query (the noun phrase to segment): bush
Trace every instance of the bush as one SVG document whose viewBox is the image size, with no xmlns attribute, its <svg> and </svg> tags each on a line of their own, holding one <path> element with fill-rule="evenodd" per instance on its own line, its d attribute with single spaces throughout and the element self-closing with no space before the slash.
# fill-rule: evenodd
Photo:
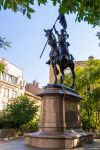
<svg viewBox="0 0 100 150">
<path fill-rule="evenodd" d="M 28 133 L 37 131 L 39 127 L 38 128 L 38 124 L 39 120 L 35 118 L 34 119 L 28 122 L 28 123 L 21 126 L 20 126 L 19 130 L 21 136 L 22 135 L 25 133 Z"/>
<path fill-rule="evenodd" d="M 38 110 L 38 106 L 37 105 L 36 106 L 34 102 L 29 100 L 26 96 L 19 96 L 18 98 L 14 99 L 13 98 L 13 102 L 7 106 L 7 108 L 1 112 L 0 119 L 0 128 L 12 128 L 19 129 L 22 125 L 26 124 L 32 120 L 33 120 L 33 119 L 36 115 Z"/>
</svg>

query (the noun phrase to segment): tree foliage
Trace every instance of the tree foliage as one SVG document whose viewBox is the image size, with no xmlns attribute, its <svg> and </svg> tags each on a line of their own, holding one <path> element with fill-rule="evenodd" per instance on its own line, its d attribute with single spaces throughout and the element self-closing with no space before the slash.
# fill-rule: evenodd
<svg viewBox="0 0 100 150">
<path fill-rule="evenodd" d="M 6 65 L 4 61 L 4 60 L 1 59 L 0 62 L 0 73 L 5 71 L 6 67 Z"/>
<path fill-rule="evenodd" d="M 62 11 L 68 13 L 66 14 L 72 13 L 76 13 L 77 15 L 76 20 L 79 22 L 83 20 L 83 21 L 87 21 L 89 24 L 93 24 L 94 26 L 99 25 L 100 25 L 100 0 L 73 0 L 67 1 L 69 0 L 63 0 L 61 5 L 60 6 L 60 7 Z"/>
<path fill-rule="evenodd" d="M 3 128 L 15 128 L 19 129 L 20 127 L 21 126 L 28 123 L 29 121 L 33 120 L 33 116 L 34 118 L 38 110 L 38 106 L 34 104 L 34 102 L 29 100 L 26 96 L 19 96 L 19 97 L 12 100 L 11 104 L 8 104 L 6 109 L 1 112 L 0 121 L 0 127 Z"/>
<path fill-rule="evenodd" d="M 4 38 L 0 37 L 0 49 L 5 49 L 6 50 L 8 46 L 10 49 L 11 45 L 10 47 L 10 42 L 6 41 L 6 38 Z M 4 61 L 1 60 L 0 63 L 0 72 L 3 72 L 5 70 L 6 66 L 4 62 Z"/>
<path fill-rule="evenodd" d="M 3 72 L 5 69 L 5 65 L 4 64 L 0 62 L 0 72 Z"/>
<path fill-rule="evenodd" d="M 87 62 L 85 67 L 84 68 L 82 67 L 81 66 L 76 68 L 76 79 L 75 88 L 83 98 L 80 103 L 81 107 L 81 114 L 82 118 L 83 128 L 87 129 L 94 128 L 98 128 L 96 127 L 100 126 L 100 60 L 92 60 Z M 65 85 L 70 85 L 71 80 L 71 76 L 68 74 L 65 78 Z"/>
<path fill-rule="evenodd" d="M 5 49 L 6 51 L 7 47 L 11 47 L 10 44 L 10 42 L 6 41 L 6 38 L 4 38 L 0 37 L 0 47 L 1 49 Z"/>
<path fill-rule="evenodd" d="M 76 16 L 76 20 L 80 21 L 79 22 L 83 20 L 88 22 L 90 24 L 95 25 L 93 26 L 100 25 L 100 0 L 51 0 L 54 6 L 58 4 L 59 4 L 59 7 L 61 12 L 69 14 L 70 13 L 74 13 L 78 16 Z M 24 14 L 22 15 L 27 15 L 28 18 L 31 18 L 31 13 L 33 13 L 35 11 L 33 7 L 35 2 L 37 1 L 33 0 L 1 0 L 0 3 L 0 9 L 2 8 L 7 9 L 11 9 L 15 12 L 20 11 Z M 38 5 L 44 4 L 45 5 L 47 4 L 48 0 L 37 0 Z"/>
<path fill-rule="evenodd" d="M 21 135 L 23 135 L 25 133 L 34 132 L 38 130 L 39 128 L 38 124 L 39 120 L 39 116 L 36 117 L 32 119 L 34 120 L 29 121 L 28 123 L 24 124 L 21 126 L 20 126 L 19 130 Z"/>
</svg>

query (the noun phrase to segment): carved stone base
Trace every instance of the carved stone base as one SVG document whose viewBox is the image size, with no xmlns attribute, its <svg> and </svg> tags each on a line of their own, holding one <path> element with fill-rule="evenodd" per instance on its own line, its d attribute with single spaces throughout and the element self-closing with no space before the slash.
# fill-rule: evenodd
<svg viewBox="0 0 100 150">
<path fill-rule="evenodd" d="M 40 131 L 38 132 L 32 133 L 28 133 L 24 135 L 25 143 L 26 145 L 30 145 L 36 147 L 42 148 L 61 149 L 71 149 L 84 144 L 93 142 L 93 134 L 88 132 L 83 131 L 81 128 L 80 113 L 80 109 L 79 102 L 81 99 L 81 98 L 76 91 L 66 87 L 59 85 L 55 85 L 49 84 L 45 89 L 39 96 L 43 97 L 42 98 L 41 112 L 40 121 Z"/>
</svg>

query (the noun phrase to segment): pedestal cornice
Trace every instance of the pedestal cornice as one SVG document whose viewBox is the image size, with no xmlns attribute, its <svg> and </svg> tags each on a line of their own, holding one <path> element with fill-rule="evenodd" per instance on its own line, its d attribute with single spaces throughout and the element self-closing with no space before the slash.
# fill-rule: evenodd
<svg viewBox="0 0 100 150">
<path fill-rule="evenodd" d="M 70 88 L 63 85 L 55 84 L 49 84 L 46 86 L 45 87 L 42 93 L 41 93 L 37 95 L 41 97 L 45 96 L 47 96 L 51 95 L 49 96 L 54 95 L 52 96 L 57 95 L 61 95 L 62 96 L 63 94 L 66 98 L 66 96 L 69 97 L 69 96 L 78 99 L 76 100 L 80 100 L 83 98 L 77 94 L 79 93 L 73 89 Z"/>
</svg>

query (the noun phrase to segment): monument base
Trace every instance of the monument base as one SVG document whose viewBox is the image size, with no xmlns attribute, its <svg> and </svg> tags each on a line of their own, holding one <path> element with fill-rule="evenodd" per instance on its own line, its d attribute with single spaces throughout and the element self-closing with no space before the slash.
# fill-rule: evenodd
<svg viewBox="0 0 100 150">
<path fill-rule="evenodd" d="M 30 145 L 34 147 L 42 148 L 59 149 L 71 149 L 76 147 L 81 146 L 85 144 L 93 142 L 93 134 L 88 132 L 86 132 L 81 129 L 80 112 L 80 108 L 79 101 L 82 99 L 75 90 L 70 89 L 63 86 L 59 85 L 48 84 L 45 88 L 43 92 L 38 96 L 41 96 L 42 97 L 42 101 L 40 117 L 40 125 L 39 132 L 31 133 L 26 133 L 24 136 L 25 143 L 26 145 Z"/>
<path fill-rule="evenodd" d="M 26 145 L 29 145 L 35 147 L 42 148 L 46 149 L 44 148 L 57 149 L 70 149 L 81 146 L 85 144 L 88 144 L 93 142 L 93 134 L 92 134 L 88 132 L 86 132 L 80 129 L 75 129 L 77 130 L 66 130 L 63 134 L 62 132 L 60 133 L 61 132 L 57 133 L 59 132 L 55 133 L 57 132 L 49 133 L 42 133 L 41 131 L 33 133 L 29 133 L 25 134 L 25 136 L 24 140 Z"/>
</svg>

